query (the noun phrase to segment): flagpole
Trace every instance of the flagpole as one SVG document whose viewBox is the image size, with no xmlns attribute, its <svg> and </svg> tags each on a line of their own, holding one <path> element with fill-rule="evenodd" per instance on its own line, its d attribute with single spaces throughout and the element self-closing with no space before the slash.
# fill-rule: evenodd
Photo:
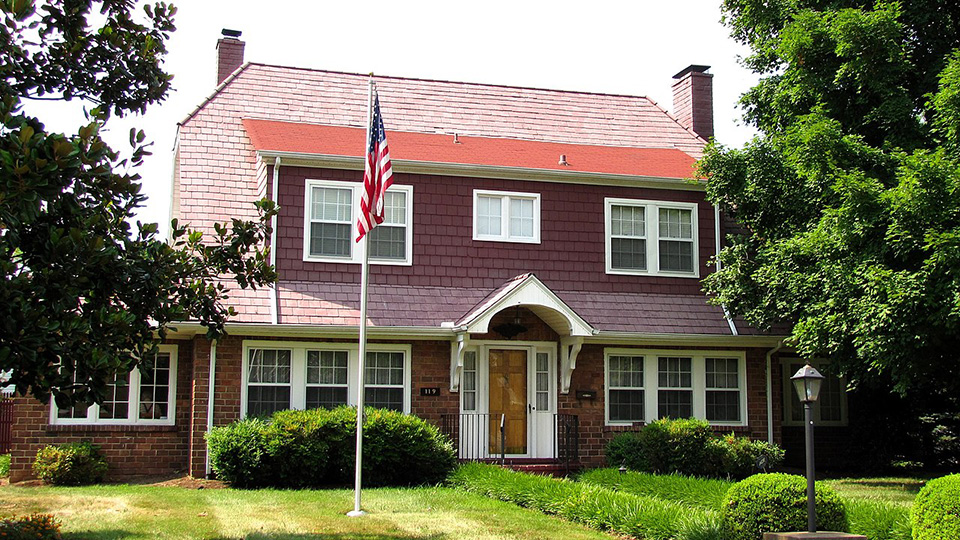
<svg viewBox="0 0 960 540">
<path fill-rule="evenodd" d="M 358 364 L 356 445 L 354 510 L 346 514 L 351 517 L 361 516 L 365 514 L 361 507 L 362 453 L 363 420 L 364 400 L 364 373 L 366 345 L 367 298 L 368 276 L 368 234 L 364 234 L 360 245 L 362 262 L 361 269 L 361 290 L 359 336 L 359 353 Z M 368 88 L 368 126 L 366 132 L 370 136 L 373 111 L 373 90 L 374 84 L 371 72 Z"/>
</svg>

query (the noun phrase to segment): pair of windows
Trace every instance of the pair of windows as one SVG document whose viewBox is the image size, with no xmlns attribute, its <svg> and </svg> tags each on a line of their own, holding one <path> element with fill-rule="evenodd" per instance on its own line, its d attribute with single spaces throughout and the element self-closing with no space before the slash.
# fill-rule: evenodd
<svg viewBox="0 0 960 540">
<path fill-rule="evenodd" d="M 177 349 L 175 345 L 160 345 L 158 353 L 153 361 L 119 377 L 110 385 L 106 399 L 101 404 L 77 405 L 71 408 L 59 408 L 52 404 L 52 423 L 59 424 L 142 424 L 173 425 L 175 418 L 176 383 L 177 367 Z"/>
<path fill-rule="evenodd" d="M 275 342 L 249 342 L 244 346 L 244 415 L 249 416 L 268 416 L 279 410 L 289 409 L 330 408 L 357 403 L 356 375 L 359 363 L 357 347 L 343 344 L 279 344 Z M 384 346 L 369 344 L 364 369 L 364 405 L 409 412 L 410 362 L 410 346 Z"/>
<path fill-rule="evenodd" d="M 847 402 L 845 388 L 845 383 L 841 378 L 826 371 L 827 363 L 822 361 L 810 360 L 810 364 L 824 375 L 819 396 L 813 407 L 813 418 L 816 425 L 839 426 L 847 425 Z M 784 413 L 784 425 L 803 425 L 804 419 L 804 407 L 800 402 L 794 386 L 790 378 L 808 362 L 800 359 L 781 359 L 783 379 Z"/>
<path fill-rule="evenodd" d="M 607 198 L 605 202 L 606 271 L 613 274 L 644 274 L 697 277 L 700 273 L 696 263 L 698 249 L 696 229 L 697 222 L 697 206 L 693 203 L 683 203 Z"/>
<path fill-rule="evenodd" d="M 362 185 L 357 183 L 320 180 L 307 180 L 306 187 L 304 230 L 304 261 L 360 263 L 361 254 L 355 240 L 357 215 Z M 386 192 L 384 200 L 384 222 L 370 231 L 368 260 L 379 264 L 412 265 L 412 228 L 413 187 L 408 185 L 392 185 Z"/>
<path fill-rule="evenodd" d="M 746 425 L 745 363 L 744 356 L 728 352 L 645 351 L 625 349 L 609 349 L 605 351 L 606 383 L 606 419 L 608 424 L 631 424 L 666 417 L 678 418 L 697 417 L 719 425 Z"/>
<path fill-rule="evenodd" d="M 540 195 L 535 193 L 519 193 L 483 190 L 474 190 L 474 217 L 473 240 L 530 243 L 540 243 Z"/>
</svg>

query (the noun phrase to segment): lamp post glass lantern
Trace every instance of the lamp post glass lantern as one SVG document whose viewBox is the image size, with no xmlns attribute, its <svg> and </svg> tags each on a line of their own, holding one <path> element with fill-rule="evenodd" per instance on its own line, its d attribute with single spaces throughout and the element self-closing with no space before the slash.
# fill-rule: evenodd
<svg viewBox="0 0 960 540">
<path fill-rule="evenodd" d="M 804 405 L 807 491 L 808 521 L 808 532 L 816 533 L 815 488 L 813 437 L 813 426 L 812 407 L 814 402 L 818 399 L 823 377 L 815 368 L 807 364 L 791 377 L 800 400 Z"/>
</svg>

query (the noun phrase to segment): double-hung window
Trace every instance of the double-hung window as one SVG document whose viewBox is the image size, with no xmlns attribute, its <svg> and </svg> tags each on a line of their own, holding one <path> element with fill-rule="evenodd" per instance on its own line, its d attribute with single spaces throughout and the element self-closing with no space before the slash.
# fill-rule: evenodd
<svg viewBox="0 0 960 540">
<path fill-rule="evenodd" d="M 808 362 L 824 375 L 818 400 L 813 404 L 813 417 L 817 425 L 840 426 L 847 425 L 847 397 L 845 389 L 845 383 L 841 378 L 827 370 L 828 363 L 824 361 L 814 360 L 807 362 L 794 358 L 781 360 L 783 379 L 784 413 L 784 425 L 803 425 L 804 409 L 800 402 L 793 384 L 790 378 Z"/>
<path fill-rule="evenodd" d="M 360 183 L 322 180 L 307 180 L 305 191 L 304 230 L 304 261 L 360 263 L 360 253 L 355 241 L 357 215 L 362 187 Z M 412 218 L 413 186 L 393 184 L 384 196 L 384 221 L 370 232 L 369 247 L 370 262 L 378 264 L 411 265 L 413 235 Z"/>
<path fill-rule="evenodd" d="M 284 342 L 260 340 L 244 342 L 243 415 L 248 416 L 266 416 L 283 409 L 333 408 L 343 405 L 355 405 L 357 401 L 358 348 L 356 344 L 335 343 Z M 364 406 L 393 409 L 405 412 L 410 411 L 411 349 L 409 345 L 371 344 L 367 346 L 364 376 Z"/>
<path fill-rule="evenodd" d="M 139 368 L 119 376 L 110 384 L 105 398 L 102 403 L 89 405 L 78 404 L 70 408 L 59 408 L 52 404 L 52 423 L 59 424 L 146 424 L 174 425 L 175 415 L 177 361 L 177 347 L 173 345 L 160 345 L 156 356 L 150 361 L 143 362 Z"/>
<path fill-rule="evenodd" d="M 606 422 L 610 425 L 629 425 L 665 417 L 678 418 L 694 417 L 704 419 L 715 425 L 746 426 L 745 356 L 739 352 L 625 349 L 605 349 L 605 398 Z"/>
<path fill-rule="evenodd" d="M 690 277 L 700 277 L 697 262 L 697 205 L 692 203 L 606 198 L 605 203 L 605 222 L 606 264 L 607 274 L 639 274 Z"/>
<path fill-rule="evenodd" d="M 540 195 L 535 193 L 521 193 L 481 190 L 474 190 L 474 240 L 531 243 L 540 243 Z"/>
</svg>

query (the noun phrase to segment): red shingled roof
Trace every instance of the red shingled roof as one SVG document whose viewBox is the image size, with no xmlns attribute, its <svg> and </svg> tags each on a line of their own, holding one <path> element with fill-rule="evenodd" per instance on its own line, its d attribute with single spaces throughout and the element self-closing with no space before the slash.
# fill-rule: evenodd
<svg viewBox="0 0 960 540">
<path fill-rule="evenodd" d="M 663 178 L 690 178 L 693 174 L 694 157 L 676 149 L 635 148 L 564 144 L 503 138 L 459 137 L 456 142 L 452 135 L 448 135 L 387 131 L 392 159 L 425 162 L 494 166 L 533 169 L 630 175 Z M 358 157 L 364 146 L 364 130 L 357 128 L 250 119 L 244 119 L 243 124 L 255 148 L 261 150 Z M 561 154 L 569 165 L 559 164 Z"/>
</svg>

